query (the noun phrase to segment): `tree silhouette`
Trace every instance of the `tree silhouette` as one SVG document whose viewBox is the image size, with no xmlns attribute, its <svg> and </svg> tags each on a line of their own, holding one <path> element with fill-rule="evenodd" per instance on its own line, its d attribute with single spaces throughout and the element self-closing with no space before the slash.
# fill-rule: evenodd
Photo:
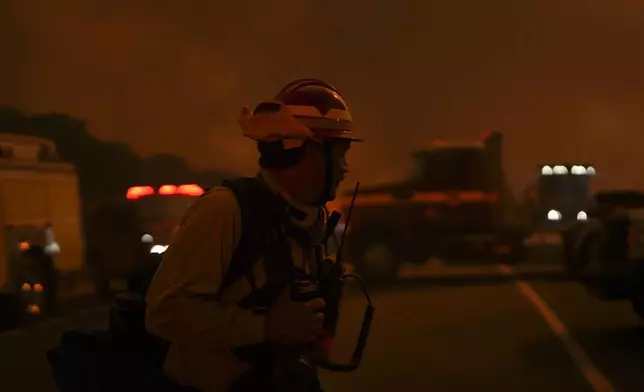
<svg viewBox="0 0 644 392">
<path fill-rule="evenodd" d="M 72 163 L 76 168 L 80 182 L 80 191 L 85 209 L 91 209 L 103 203 L 116 199 L 122 199 L 129 186 L 197 183 L 207 188 L 221 181 L 227 174 L 211 170 L 200 172 L 192 169 L 184 158 L 171 154 L 158 154 L 144 159 L 136 153 L 125 143 L 103 141 L 93 136 L 89 131 L 85 122 L 66 114 L 54 113 L 29 116 L 14 108 L 0 107 L 0 132 L 32 136 L 48 139 L 54 142 L 60 159 Z M 47 153 L 43 151 L 41 156 Z"/>
<path fill-rule="evenodd" d="M 143 163 L 142 178 L 145 184 L 156 186 L 160 186 L 166 184 L 172 184 L 177 185 L 197 182 L 197 173 L 191 169 L 189 165 L 185 159 L 171 154 L 157 154 L 144 159 Z"/>
</svg>

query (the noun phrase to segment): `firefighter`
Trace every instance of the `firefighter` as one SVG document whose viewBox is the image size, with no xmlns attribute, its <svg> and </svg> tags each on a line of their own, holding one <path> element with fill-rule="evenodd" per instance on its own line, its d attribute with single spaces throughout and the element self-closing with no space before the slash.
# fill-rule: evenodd
<svg viewBox="0 0 644 392">
<path fill-rule="evenodd" d="M 277 270 L 285 267 L 305 274 L 314 272 L 324 235 L 327 215 L 324 205 L 335 198 L 336 190 L 347 172 L 346 154 L 356 137 L 351 116 L 343 99 L 333 87 L 319 80 L 306 79 L 295 81 L 284 87 L 274 99 L 262 102 L 252 111 L 244 107 L 239 122 L 245 136 L 256 142 L 259 153 L 259 173 L 250 183 L 233 180 L 213 188 L 190 208 L 167 251 L 147 293 L 146 323 L 148 331 L 171 343 L 164 366 L 166 375 L 181 389 L 207 392 L 287 390 L 287 387 L 271 385 L 271 378 L 243 349 L 260 347 L 264 344 L 279 344 L 284 346 L 315 345 L 322 334 L 324 300 L 318 298 L 306 301 L 293 300 L 288 286 L 269 301 L 253 295 L 261 292 L 279 279 Z M 287 244 L 283 247 L 265 245 L 257 263 L 252 263 L 252 251 L 262 244 L 250 242 L 251 233 L 262 225 L 274 225 L 272 244 Z M 314 382 L 296 391 L 320 390 L 316 375 Z M 262 212 L 275 211 L 267 221 L 261 219 Z M 232 268 L 245 264 L 246 268 Z"/>
</svg>

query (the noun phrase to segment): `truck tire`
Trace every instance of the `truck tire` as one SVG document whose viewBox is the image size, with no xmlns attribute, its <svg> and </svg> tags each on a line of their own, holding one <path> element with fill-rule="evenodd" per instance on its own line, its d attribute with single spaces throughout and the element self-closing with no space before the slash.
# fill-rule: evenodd
<svg viewBox="0 0 644 392">
<path fill-rule="evenodd" d="M 636 267 L 634 268 L 630 283 L 631 289 L 631 303 L 633 311 L 642 319 L 644 320 L 644 260 L 640 260 Z"/>
<path fill-rule="evenodd" d="M 399 264 L 394 252 L 390 245 L 385 242 L 373 242 L 363 245 L 359 259 L 356 263 L 356 271 L 361 278 L 370 283 L 389 283 L 395 281 L 397 277 L 399 268 Z"/>
</svg>

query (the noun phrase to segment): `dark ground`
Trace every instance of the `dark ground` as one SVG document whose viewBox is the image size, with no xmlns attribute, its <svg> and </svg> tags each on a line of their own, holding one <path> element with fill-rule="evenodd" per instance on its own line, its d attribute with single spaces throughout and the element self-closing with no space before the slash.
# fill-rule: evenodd
<svg viewBox="0 0 644 392">
<path fill-rule="evenodd" d="M 357 372 L 346 374 L 322 374 L 327 391 L 428 391 L 589 392 L 594 390 L 581 372 L 579 358 L 574 359 L 543 316 L 510 276 L 494 266 L 479 268 L 436 268 L 408 273 L 405 281 L 387 290 L 374 290 L 372 296 L 377 309 L 371 336 L 362 366 Z M 596 368 L 589 371 L 588 364 L 581 361 L 582 369 L 592 376 L 595 370 L 615 387 L 600 391 L 640 392 L 644 390 L 644 381 L 641 377 L 644 361 L 644 328 L 625 302 L 608 303 L 593 299 L 578 284 L 565 280 L 557 268 L 523 268 L 521 276 L 555 313 Z M 106 305 L 93 305 L 32 327 L 0 334 L 0 391 L 55 391 L 45 356 L 46 350 L 54 345 L 62 331 L 79 325 L 104 327 L 106 315 Z M 347 296 L 343 309 L 341 334 L 336 343 L 335 359 L 348 359 L 360 324 L 363 302 L 356 293 Z"/>
</svg>

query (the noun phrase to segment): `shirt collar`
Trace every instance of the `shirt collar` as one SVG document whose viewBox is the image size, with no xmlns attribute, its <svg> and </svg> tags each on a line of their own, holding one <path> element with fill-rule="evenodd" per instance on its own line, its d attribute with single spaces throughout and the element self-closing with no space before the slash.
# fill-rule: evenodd
<svg viewBox="0 0 644 392">
<path fill-rule="evenodd" d="M 303 213 L 304 217 L 303 219 L 298 219 L 292 216 L 291 217 L 292 223 L 301 227 L 311 227 L 317 222 L 320 215 L 320 208 L 318 207 L 307 205 L 298 201 L 279 185 L 273 176 L 266 170 L 260 168 L 259 175 L 273 192 L 280 195 L 290 206 Z"/>
</svg>

